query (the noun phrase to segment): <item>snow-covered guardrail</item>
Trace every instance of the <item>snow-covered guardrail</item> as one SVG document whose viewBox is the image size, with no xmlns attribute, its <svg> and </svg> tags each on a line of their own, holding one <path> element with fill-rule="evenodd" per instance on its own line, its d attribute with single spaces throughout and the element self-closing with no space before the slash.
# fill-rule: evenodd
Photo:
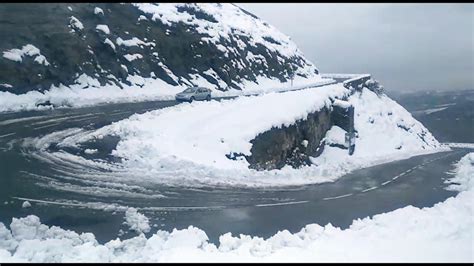
<svg viewBox="0 0 474 266">
<path fill-rule="evenodd" d="M 289 88 L 282 88 L 273 90 L 274 92 L 278 92 L 295 91 L 309 88 L 314 87 L 319 87 L 334 84 L 338 82 L 332 79 L 327 79 L 321 81 L 309 84 L 302 85 L 298 86 L 294 86 Z"/>
<path fill-rule="evenodd" d="M 358 77 L 362 75 L 368 75 L 366 74 L 357 74 L 339 73 L 322 73 L 320 74 L 321 78 L 326 79 L 350 79 Z"/>
<path fill-rule="evenodd" d="M 240 93 L 233 93 L 223 92 L 221 93 L 217 92 L 213 92 L 213 96 L 221 98 L 231 98 L 241 96 L 251 96 L 260 95 L 268 93 L 278 92 L 278 93 L 291 91 L 295 91 L 325 86 L 342 82 L 345 88 L 353 88 L 357 89 L 360 85 L 371 79 L 371 74 L 354 74 L 332 73 L 326 73 L 324 74 L 320 74 L 322 80 L 317 82 L 301 85 L 289 87 L 273 88 L 269 89 L 253 90 L 248 92 Z"/>
<path fill-rule="evenodd" d="M 357 89 L 360 85 L 371 79 L 371 74 L 321 74 L 322 80 L 318 82 L 296 86 L 289 87 L 275 88 L 268 90 L 254 91 L 233 96 L 227 95 L 223 95 L 222 97 L 248 96 L 260 95 L 271 92 L 282 92 L 304 90 L 304 89 L 320 87 L 337 83 L 342 82 L 344 87 L 349 88 L 353 88 Z"/>
<path fill-rule="evenodd" d="M 453 148 L 463 148 L 474 149 L 474 143 L 442 143 L 441 145 L 446 147 Z"/>
<path fill-rule="evenodd" d="M 213 92 L 212 95 L 216 97 L 223 98 L 227 98 L 227 97 L 231 98 L 241 96 L 251 96 L 260 95 L 268 93 L 273 93 L 275 92 L 280 93 L 284 92 L 293 91 L 303 90 L 309 88 L 315 88 L 338 83 L 339 81 L 329 78 L 324 78 L 317 82 L 301 85 L 289 87 L 274 88 L 268 89 L 254 90 L 246 92 L 238 92 L 234 93 L 222 92 L 223 93 L 217 92 Z"/>
<path fill-rule="evenodd" d="M 369 74 L 347 74 L 331 73 L 327 73 L 325 74 L 321 74 L 321 77 L 324 78 L 336 80 L 338 82 L 342 82 L 345 88 L 354 88 L 356 89 L 359 88 L 362 84 L 371 79 L 371 75 Z"/>
<path fill-rule="evenodd" d="M 344 81 L 343 83 L 344 85 L 348 85 L 354 83 L 364 81 L 364 82 L 372 77 L 371 76 L 370 74 L 363 74 L 365 75 L 361 75 Z"/>
</svg>

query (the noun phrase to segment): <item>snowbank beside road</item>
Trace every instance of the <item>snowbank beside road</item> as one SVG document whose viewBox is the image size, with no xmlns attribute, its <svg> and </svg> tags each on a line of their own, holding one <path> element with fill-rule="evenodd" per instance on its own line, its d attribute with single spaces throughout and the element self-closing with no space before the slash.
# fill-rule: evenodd
<svg viewBox="0 0 474 266">
<path fill-rule="evenodd" d="M 284 230 L 267 239 L 242 235 L 234 238 L 230 233 L 222 235 L 218 246 L 208 242 L 205 232 L 192 226 L 185 230 L 159 231 L 148 239 L 142 234 L 136 237 L 125 240 L 116 239 L 102 245 L 98 243 L 93 234 L 87 233 L 80 234 L 54 226 L 49 227 L 41 223 L 38 217 L 32 215 L 18 219 L 14 218 L 9 228 L 0 222 L 0 262 L 195 262 L 329 262 L 472 262 L 474 253 L 473 236 L 474 192 L 472 187 L 474 175 L 474 153 L 470 153 L 461 159 L 456 166 L 454 182 L 461 182 L 461 191 L 458 195 L 430 208 L 417 208 L 409 206 L 391 212 L 355 220 L 348 229 L 342 230 L 329 224 L 325 226 L 314 224 L 307 225 L 300 232 L 293 234 Z"/>
<path fill-rule="evenodd" d="M 470 153 L 465 156 L 455 165 L 456 167 L 452 174 L 455 176 L 445 182 L 451 185 L 446 189 L 456 191 L 471 191 L 474 187 L 474 153 Z"/>
</svg>

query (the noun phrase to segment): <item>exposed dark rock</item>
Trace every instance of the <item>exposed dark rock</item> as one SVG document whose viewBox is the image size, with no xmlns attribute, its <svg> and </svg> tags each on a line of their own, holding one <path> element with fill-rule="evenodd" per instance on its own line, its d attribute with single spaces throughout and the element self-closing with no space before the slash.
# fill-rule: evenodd
<svg viewBox="0 0 474 266">
<path fill-rule="evenodd" d="M 306 119 L 299 120 L 289 126 L 284 126 L 277 128 L 273 128 L 260 134 L 252 141 L 251 155 L 245 157 L 249 163 L 251 169 L 264 170 L 280 169 L 286 165 L 289 165 L 295 168 L 311 164 L 310 157 L 317 157 L 323 152 L 325 144 L 324 138 L 328 130 L 333 126 L 338 126 L 346 131 L 345 144 L 329 144 L 339 148 L 348 150 L 349 155 L 352 155 L 355 149 L 355 140 L 357 133 L 354 127 L 354 108 L 352 105 L 344 106 L 334 104 L 330 107 L 325 107 L 318 112 L 310 113 Z M 367 79 L 357 83 L 363 85 Z"/>
<path fill-rule="evenodd" d="M 383 86 L 379 84 L 379 82 L 373 79 L 370 79 L 365 82 L 365 86 L 370 90 L 374 92 L 378 95 L 380 95 L 384 93 L 384 88 Z"/>
<path fill-rule="evenodd" d="M 252 142 L 251 155 L 245 157 L 249 163 L 251 168 L 258 170 L 264 170 L 279 169 L 287 165 L 294 167 L 298 167 L 311 164 L 309 156 L 316 157 L 322 153 L 324 145 L 322 141 L 326 133 L 332 125 L 331 116 L 331 110 L 326 107 L 319 111 L 309 114 L 307 119 L 299 120 L 294 124 L 288 127 L 284 126 L 280 128 L 275 128 L 258 135 Z M 306 145 L 303 141 L 307 141 Z"/>
<path fill-rule="evenodd" d="M 37 105 L 35 106 L 53 106 L 53 105 L 48 99 L 47 101 L 35 104 Z"/>
<path fill-rule="evenodd" d="M 245 155 L 241 153 L 237 153 L 231 152 L 230 154 L 226 154 L 226 156 L 228 159 L 235 160 L 240 160 L 245 159 Z"/>
<path fill-rule="evenodd" d="M 401 128 L 406 131 L 409 131 L 411 129 L 406 126 L 398 123 L 397 122 L 397 127 Z"/>
<path fill-rule="evenodd" d="M 354 107 L 352 106 L 347 107 L 349 108 L 345 108 L 338 106 L 333 106 L 333 110 L 331 113 L 331 119 L 333 124 L 340 127 L 346 131 L 347 132 L 352 132 L 354 128 Z"/>
</svg>

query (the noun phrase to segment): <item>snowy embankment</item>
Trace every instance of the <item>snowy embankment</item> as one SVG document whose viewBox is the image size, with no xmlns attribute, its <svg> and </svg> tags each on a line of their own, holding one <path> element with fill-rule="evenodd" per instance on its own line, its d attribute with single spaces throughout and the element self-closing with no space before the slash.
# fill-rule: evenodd
<svg viewBox="0 0 474 266">
<path fill-rule="evenodd" d="M 352 170 L 398 159 L 408 158 L 415 155 L 430 153 L 450 149 L 441 146 L 425 127 L 413 118 L 406 110 L 384 95 L 379 96 L 367 89 L 350 96 L 345 104 L 352 104 L 355 108 L 355 128 L 358 132 L 358 136 L 355 140 L 355 152 L 351 157 L 347 150 L 328 145 L 340 142 L 344 143 L 344 131 L 334 126 L 326 136 L 328 146 L 320 156 L 312 159 L 314 164 L 297 169 L 287 166 L 279 170 L 259 171 L 248 168 L 249 164 L 246 160 L 231 160 L 226 156 L 232 153 L 249 155 L 252 147 L 251 141 L 259 134 L 269 130 L 273 127 L 289 126 L 299 119 L 305 119 L 309 114 L 331 106 L 331 99 L 342 98 L 351 92 L 340 83 L 322 87 L 282 93 L 275 93 L 220 101 L 185 103 L 180 105 L 136 115 L 92 132 L 86 132 L 71 145 L 78 147 L 90 141 L 98 141 L 108 135 L 118 136 L 120 140 L 112 154 L 123 159 L 119 167 L 111 165 L 111 172 L 116 167 L 121 174 L 126 169 L 128 175 L 169 185 L 208 186 L 244 186 L 249 187 L 303 185 L 333 181 Z"/>
<path fill-rule="evenodd" d="M 170 232 L 158 231 L 148 239 L 142 234 L 136 237 L 125 240 L 116 239 L 102 245 L 98 243 L 93 234 L 89 233 L 78 234 L 55 226 L 49 227 L 41 223 L 38 217 L 32 215 L 18 219 L 14 218 L 9 229 L 0 222 L 0 262 L 191 262 L 325 262 L 473 262 L 474 198 L 473 184 L 474 172 L 474 152 L 463 157 L 456 165 L 453 178 L 446 183 L 453 183 L 447 189 L 460 191 L 458 195 L 450 198 L 429 208 L 419 208 L 408 206 L 391 212 L 355 220 L 348 229 L 342 230 L 329 224 L 322 226 L 313 223 L 306 226 L 299 232 L 292 234 L 286 230 L 282 231 L 267 239 L 242 235 L 235 237 L 228 233 L 220 237 L 218 246 L 209 243 L 205 232 L 195 227 Z M 126 218 L 136 221 L 130 224 L 146 228 L 146 218 L 132 209 Z"/>
<path fill-rule="evenodd" d="M 76 79 L 76 84 L 68 86 L 53 86 L 48 90 L 43 92 L 33 91 L 23 94 L 16 95 L 12 93 L 0 91 L 0 112 L 10 112 L 32 110 L 50 109 L 52 106 L 38 106 L 38 104 L 44 103 L 49 101 L 54 107 L 82 107 L 110 103 L 133 102 L 161 100 L 173 100 L 175 95 L 188 87 L 187 85 L 174 86 L 167 83 L 160 79 L 154 78 L 145 78 L 138 76 L 129 76 L 128 79 L 132 84 L 121 83 L 122 88 L 114 84 L 109 84 L 101 85 L 97 79 L 83 74 Z M 210 83 L 202 77 L 197 77 L 192 82 L 196 85 L 211 88 L 213 97 L 225 97 L 276 92 L 301 89 L 312 85 L 316 86 L 333 83 L 333 79 L 322 79 L 318 74 L 310 78 L 304 78 L 297 76 L 294 81 L 282 82 L 277 79 L 259 77 L 256 82 L 244 81 L 241 85 L 242 90 L 237 90 L 233 89 L 226 91 L 220 91 L 215 89 L 215 85 Z"/>
</svg>

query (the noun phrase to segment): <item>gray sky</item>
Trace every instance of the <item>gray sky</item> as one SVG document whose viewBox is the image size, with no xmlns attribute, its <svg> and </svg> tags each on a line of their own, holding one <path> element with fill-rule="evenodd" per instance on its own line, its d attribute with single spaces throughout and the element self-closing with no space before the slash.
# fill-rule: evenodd
<svg viewBox="0 0 474 266">
<path fill-rule="evenodd" d="M 291 38 L 303 52 L 319 69 L 323 73 L 370 73 L 389 90 L 423 90 L 474 89 L 474 4 L 333 4 L 305 3 L 294 4 L 286 3 L 239 3 L 237 5 L 247 10 L 273 25 Z"/>
</svg>

